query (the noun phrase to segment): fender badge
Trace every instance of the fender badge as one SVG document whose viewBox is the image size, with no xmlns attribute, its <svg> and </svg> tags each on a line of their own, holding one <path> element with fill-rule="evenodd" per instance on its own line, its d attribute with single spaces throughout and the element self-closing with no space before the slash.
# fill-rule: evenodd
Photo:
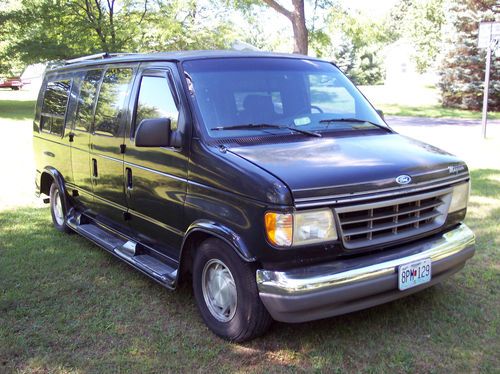
<svg viewBox="0 0 500 374">
<path fill-rule="evenodd" d="M 448 169 L 450 174 L 454 174 L 458 173 L 466 168 L 465 167 L 464 165 L 451 165 L 453 166 L 448 166 Z"/>
<path fill-rule="evenodd" d="M 408 175 L 400 175 L 395 179 L 398 184 L 403 185 L 409 184 L 412 180 L 412 178 Z"/>
</svg>

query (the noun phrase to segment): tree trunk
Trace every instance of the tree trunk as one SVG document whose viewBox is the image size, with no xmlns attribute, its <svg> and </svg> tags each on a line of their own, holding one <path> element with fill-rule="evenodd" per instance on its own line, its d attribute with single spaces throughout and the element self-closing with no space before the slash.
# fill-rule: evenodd
<svg viewBox="0 0 500 374">
<path fill-rule="evenodd" d="M 112 52 L 117 52 L 118 50 L 116 44 L 116 32 L 114 22 L 114 8 L 115 0 L 107 0 L 108 10 L 109 23 L 111 38 L 111 46 Z"/>
<path fill-rule="evenodd" d="M 308 55 L 308 31 L 306 27 L 305 18 L 304 0 L 293 0 L 294 9 L 292 19 L 291 18 L 293 28 L 294 38 L 294 53 Z"/>
<path fill-rule="evenodd" d="M 292 0 L 294 10 L 290 11 L 284 7 L 275 0 L 263 0 L 266 4 L 273 8 L 274 10 L 287 17 L 291 21 L 294 35 L 294 53 L 308 55 L 308 31 L 306 27 L 305 17 L 304 0 Z"/>
</svg>

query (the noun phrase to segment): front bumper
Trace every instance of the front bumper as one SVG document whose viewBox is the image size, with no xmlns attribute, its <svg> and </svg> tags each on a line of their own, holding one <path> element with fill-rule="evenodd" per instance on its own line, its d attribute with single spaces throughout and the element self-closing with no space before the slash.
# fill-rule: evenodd
<svg viewBox="0 0 500 374">
<path fill-rule="evenodd" d="M 472 231 L 463 223 L 454 229 L 390 250 L 371 255 L 285 271 L 256 270 L 257 284 L 261 300 L 273 318 L 278 321 L 294 323 L 320 319 L 348 313 L 391 301 L 419 291 L 442 281 L 461 269 L 467 260 L 473 256 L 475 251 L 474 247 L 475 237 Z M 398 266 L 429 257 L 432 261 L 432 278 L 430 282 L 404 291 L 398 290 Z"/>
</svg>

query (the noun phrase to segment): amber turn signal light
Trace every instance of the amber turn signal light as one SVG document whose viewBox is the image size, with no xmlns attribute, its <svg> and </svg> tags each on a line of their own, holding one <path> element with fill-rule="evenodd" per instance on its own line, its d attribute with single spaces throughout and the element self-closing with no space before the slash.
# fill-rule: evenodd
<svg viewBox="0 0 500 374">
<path fill-rule="evenodd" d="M 293 215 L 273 212 L 267 212 L 265 215 L 265 225 L 267 237 L 270 243 L 277 246 L 286 247 L 291 246 L 293 237 Z"/>
</svg>

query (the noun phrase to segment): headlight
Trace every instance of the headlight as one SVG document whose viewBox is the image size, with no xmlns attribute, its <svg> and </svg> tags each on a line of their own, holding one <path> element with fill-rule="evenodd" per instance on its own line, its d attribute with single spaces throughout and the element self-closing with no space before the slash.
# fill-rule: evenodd
<svg viewBox="0 0 500 374">
<path fill-rule="evenodd" d="M 331 209 L 319 209 L 310 211 L 298 212 L 291 214 L 286 214 L 271 212 L 267 212 L 265 216 L 265 223 L 268 240 L 273 244 L 279 246 L 292 246 L 318 243 L 336 240 L 337 236 L 333 215 Z"/>
<path fill-rule="evenodd" d="M 468 182 L 457 186 L 453 188 L 452 196 L 451 201 L 448 212 L 451 213 L 461 210 L 466 208 L 468 202 L 470 190 L 470 183 Z"/>
</svg>

